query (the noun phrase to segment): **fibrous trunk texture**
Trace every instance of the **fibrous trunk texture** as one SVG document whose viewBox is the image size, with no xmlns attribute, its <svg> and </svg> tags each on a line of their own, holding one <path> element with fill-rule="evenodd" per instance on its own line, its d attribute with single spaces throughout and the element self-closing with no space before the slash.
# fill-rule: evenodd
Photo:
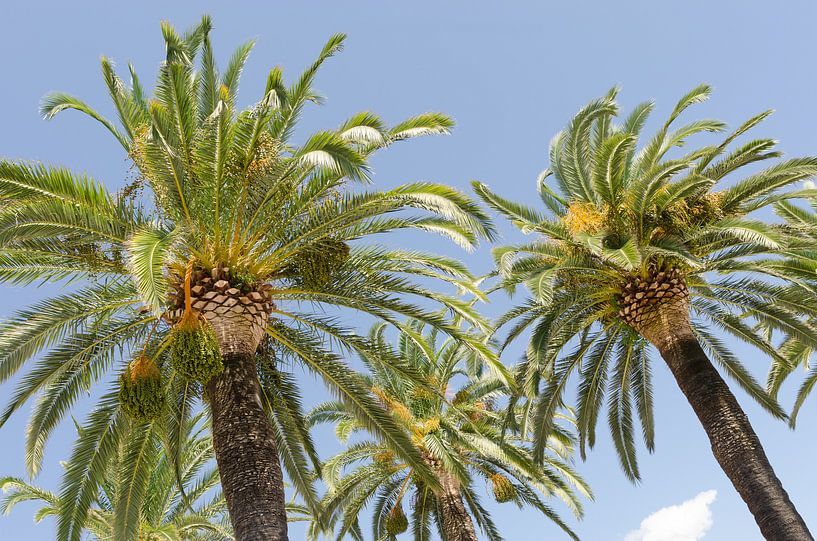
<svg viewBox="0 0 817 541">
<path fill-rule="evenodd" d="M 646 279 L 637 279 L 628 283 L 622 294 L 620 316 L 658 349 L 709 437 L 714 456 L 752 513 L 765 539 L 777 541 L 813 541 L 813 537 L 777 477 L 744 411 L 699 344 L 690 326 L 688 292 L 683 278 L 675 270 L 656 274 Z"/>
<path fill-rule="evenodd" d="M 442 472 L 439 476 L 441 489 L 437 496 L 440 505 L 443 524 L 443 531 L 446 536 L 446 541 L 478 541 L 472 519 L 465 507 L 461 493 L 459 483 L 450 473 Z"/>
<path fill-rule="evenodd" d="M 454 476 L 444 469 L 440 460 L 430 454 L 427 450 L 423 449 L 421 453 L 426 464 L 436 473 L 440 486 L 435 492 L 435 496 L 439 504 L 440 516 L 442 523 L 442 529 L 445 536 L 444 541 L 478 541 L 473 522 L 470 515 L 465 507 L 462 496 L 460 483 Z"/>
<path fill-rule="evenodd" d="M 444 541 L 478 541 L 472 519 L 465 507 L 463 500 L 459 481 L 442 467 L 441 462 L 427 452 L 423 452 L 424 461 L 437 475 L 441 487 L 434 492 L 439 504 L 443 532 L 445 536 Z"/>
<path fill-rule="evenodd" d="M 268 286 L 261 286 L 258 291 L 243 291 L 230 282 L 229 268 L 215 267 L 207 274 L 203 271 L 193 272 L 191 292 L 192 308 L 211 324 L 218 340 L 222 355 L 241 353 L 253 354 L 263 337 L 268 318 L 272 308 Z M 183 315 L 184 295 L 181 285 L 177 285 L 177 289 L 171 293 L 171 300 L 175 303 L 177 308 L 168 312 L 167 319 L 172 323 L 177 321 Z"/>
<path fill-rule="evenodd" d="M 224 355 L 224 371 L 212 379 L 206 387 L 211 409 L 213 440 L 222 486 L 235 535 L 236 541 L 284 541 L 288 539 L 285 506 L 284 484 L 278 452 L 272 428 L 262 406 L 254 354 L 240 353 Z"/>
</svg>

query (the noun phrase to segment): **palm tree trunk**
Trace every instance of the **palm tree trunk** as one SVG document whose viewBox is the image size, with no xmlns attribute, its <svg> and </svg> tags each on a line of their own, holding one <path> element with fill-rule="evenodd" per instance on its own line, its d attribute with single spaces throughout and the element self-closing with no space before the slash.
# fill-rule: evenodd
<svg viewBox="0 0 817 541">
<path fill-rule="evenodd" d="M 214 445 L 222 486 L 235 535 L 236 541 L 284 541 L 288 540 L 283 477 L 273 431 L 259 397 L 260 389 L 254 355 L 245 353 L 224 354 L 224 371 L 208 383 L 207 392 L 212 414 L 212 428 Z"/>
<path fill-rule="evenodd" d="M 448 472 L 440 471 L 439 478 L 441 489 L 437 495 L 441 510 L 441 515 L 445 537 L 445 541 L 478 541 L 472 519 L 465 507 L 461 494 L 459 482 Z"/>
<path fill-rule="evenodd" d="M 765 539 L 777 541 L 808 541 L 813 539 L 804 521 L 792 503 L 768 460 L 760 442 L 747 417 L 728 387 L 704 352 L 688 324 L 677 325 L 677 320 L 674 325 L 651 337 L 707 433 L 715 458 L 751 511 Z"/>
</svg>

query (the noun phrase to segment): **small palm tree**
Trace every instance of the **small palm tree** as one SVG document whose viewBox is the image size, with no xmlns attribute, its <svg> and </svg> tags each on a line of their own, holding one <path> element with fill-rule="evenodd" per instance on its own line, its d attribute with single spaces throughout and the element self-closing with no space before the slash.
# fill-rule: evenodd
<svg viewBox="0 0 817 541">
<path fill-rule="evenodd" d="M 800 194 L 780 189 L 817 174 L 817 158 L 793 158 L 737 180 L 744 166 L 779 157 L 772 140 L 757 139 L 729 151 L 732 142 L 768 116 L 769 112 L 753 117 L 719 143 L 679 152 L 678 148 L 694 133 L 723 131 L 722 122 L 701 119 L 676 128 L 673 123 L 688 106 L 707 99 L 711 90 L 704 84 L 684 96 L 655 135 L 638 150 L 638 137 L 653 106 L 652 101 L 639 105 L 619 126 L 612 123 L 618 112 L 616 89 L 582 109 L 550 145 L 550 168 L 541 175 L 537 187 L 548 214 L 503 199 L 481 184 L 474 184 L 480 197 L 524 232 L 540 237 L 526 244 L 495 248 L 500 286 L 510 291 L 523 282 L 532 296 L 500 319 L 499 326 L 515 321 L 506 343 L 532 328 L 523 380 L 528 395 L 536 395 L 537 451 L 540 455 L 551 429 L 553 412 L 561 405 L 568 380 L 578 371 L 577 417 L 581 452 L 595 441 L 595 426 L 606 394 L 610 427 L 623 469 L 631 479 L 639 478 L 633 439 L 633 414 L 637 411 L 648 450 L 654 449 L 650 344 L 658 350 L 709 436 L 715 457 L 749 507 L 766 539 L 811 539 L 810 533 L 776 476 L 745 414 L 710 358 L 776 418 L 785 416 L 777 403 L 762 388 L 713 331 L 719 330 L 773 356 L 778 355 L 763 333 L 754 331 L 741 316 L 791 330 L 814 344 L 815 328 L 799 320 L 798 313 L 813 313 L 814 305 L 786 291 L 778 272 L 764 265 L 760 256 L 781 250 L 787 237 L 780 229 L 749 216 L 756 210 Z M 576 338 L 576 349 L 560 355 Z M 551 176 L 559 190 L 547 186 Z"/>
<path fill-rule="evenodd" d="M 212 440 L 196 417 L 188 426 L 182 451 L 183 469 L 179 485 L 174 472 L 175 464 L 166 452 L 157 433 L 153 430 L 147 439 L 143 439 L 138 428 L 133 435 L 144 453 L 133 453 L 134 446 L 123 447 L 108 466 L 105 476 L 99 480 L 99 490 L 92 495 L 92 505 L 81 527 L 82 531 L 100 540 L 116 540 L 119 529 L 117 524 L 130 514 L 138 517 L 138 529 L 135 538 L 141 541 L 175 541 L 212 540 L 226 541 L 234 539 L 227 520 L 226 504 L 218 488 L 218 472 L 213 466 Z M 37 522 L 47 517 L 58 516 L 65 501 L 63 496 L 38 487 L 18 478 L 7 477 L 0 479 L 0 486 L 5 494 L 0 503 L 0 512 L 7 514 L 19 503 L 33 501 L 43 504 L 34 517 Z M 134 488 L 144 493 L 142 498 L 133 498 L 131 492 Z M 141 477 L 135 485 L 129 480 L 135 475 Z"/>
<path fill-rule="evenodd" d="M 542 497 L 558 497 L 580 517 L 581 505 L 573 488 L 589 497 L 589 489 L 565 462 L 571 451 L 572 438 L 564 431 L 554 431 L 545 462 L 537 465 L 522 442 L 501 437 L 503 414 L 493 406 L 504 394 L 503 382 L 492 376 L 466 379 L 461 365 L 472 357 L 457 340 L 441 337 L 435 329 L 425 332 L 422 323 L 403 324 L 396 351 L 386 342 L 383 323 L 374 327 L 371 334 L 382 350 L 398 356 L 424 376 L 425 386 L 409 380 L 376 357 L 363 358 L 372 371 L 372 391 L 412 440 L 432 472 L 431 478 L 411 465 L 400 448 L 381 438 L 357 442 L 326 462 L 322 475 L 329 488 L 324 501 L 325 511 L 339 524 L 337 539 L 350 535 L 355 539 L 363 540 L 358 518 L 366 505 L 373 502 L 373 539 L 392 539 L 411 526 L 416 539 L 430 539 L 433 524 L 444 541 L 476 541 L 475 521 L 489 540 L 503 539 L 480 500 L 481 481 L 491 486 L 495 500 L 534 508 L 553 521 L 572 537 L 577 537 Z M 343 403 L 331 402 L 318 406 L 311 414 L 312 422 L 335 422 L 337 436 L 344 442 L 361 424 L 354 411 Z M 465 379 L 455 394 L 451 387 L 457 379 Z M 403 509 L 408 500 L 412 512 L 410 520 Z"/>
<path fill-rule="evenodd" d="M 119 371 L 119 404 L 109 400 L 90 417 L 93 428 L 81 435 L 74 453 L 87 458 L 87 467 L 67 471 L 63 493 L 68 501 L 58 522 L 59 539 L 75 541 L 90 504 L 92 470 L 104 467 L 129 421 L 122 414 L 166 428 L 172 444 L 199 396 L 205 395 L 211 415 L 214 447 L 230 517 L 238 539 L 284 540 L 287 532 L 281 459 L 307 506 L 318 504 L 308 466 L 320 467 L 301 413 L 298 387 L 280 363 L 293 358 L 319 376 L 344 400 L 354 404 L 371 429 L 401 448 L 419 469 L 425 467 L 404 433 L 370 396 L 363 380 L 326 346 L 328 339 L 346 349 L 365 352 L 370 346 L 325 313 L 347 308 L 385 319 L 412 316 L 447 329 L 446 319 L 418 307 L 410 298 L 439 303 L 481 325 L 469 306 L 415 284 L 413 276 L 444 278 L 469 289 L 469 273 L 459 262 L 418 252 L 386 249 L 356 242 L 369 235 L 408 228 L 439 233 L 469 248 L 492 231 L 487 218 L 469 198 L 447 187 L 428 183 L 409 184 L 387 191 L 359 191 L 351 184 L 369 181 L 368 157 L 377 150 L 415 136 L 446 133 L 453 123 L 442 114 L 423 114 L 389 128 L 373 113 L 358 113 L 336 129 L 317 132 L 298 145 L 292 142 L 295 126 L 306 104 L 321 101 L 311 85 L 321 64 L 341 49 L 345 36 L 333 35 L 313 64 L 290 87 L 284 84 L 280 68 L 271 69 L 261 101 L 241 112 L 236 106 L 237 83 L 253 43 L 239 47 L 222 74 L 217 71 L 209 37 L 211 23 L 208 17 L 184 36 L 162 23 L 167 56 L 160 68 L 153 98 L 149 98 L 131 66 L 131 85 L 120 79 L 107 59 L 102 60 L 103 75 L 121 124 L 119 128 L 78 99 L 58 92 L 45 98 L 42 112 L 49 118 L 66 109 L 80 110 L 98 121 L 116 137 L 133 163 L 136 181 L 115 194 L 93 180 L 57 167 L 0 161 L 0 282 L 18 284 L 52 281 L 82 283 L 76 291 L 43 301 L 0 324 L 0 382 L 7 380 L 41 352 L 46 352 L 22 379 L 0 423 L 34 395 L 39 395 L 28 432 L 27 465 L 36 474 L 49 433 L 88 386 L 111 372 L 121 350 L 130 362 Z M 129 540 L 137 524 L 129 521 L 117 537 Z M 491 354 L 480 343 L 470 342 L 473 348 Z M 264 339 L 264 356 L 255 354 Z"/>
</svg>

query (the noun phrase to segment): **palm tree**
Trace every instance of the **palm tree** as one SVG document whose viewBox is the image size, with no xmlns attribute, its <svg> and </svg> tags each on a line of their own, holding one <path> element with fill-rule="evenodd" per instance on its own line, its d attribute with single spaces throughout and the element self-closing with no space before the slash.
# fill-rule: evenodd
<svg viewBox="0 0 817 541">
<path fill-rule="evenodd" d="M 411 137 L 447 132 L 453 122 L 442 114 L 424 113 L 389 128 L 372 112 L 357 113 L 338 128 L 314 133 L 301 144 L 292 143 L 297 122 L 307 102 L 321 102 L 311 85 L 321 64 L 341 49 L 345 36 L 333 35 L 316 60 L 292 85 L 285 86 L 280 68 L 271 69 L 261 101 L 241 112 L 236 107 L 238 80 L 253 43 L 242 45 L 219 74 L 209 39 L 211 24 L 208 17 L 184 36 L 162 23 L 167 56 L 161 64 L 153 97 L 147 95 L 131 65 L 128 86 L 105 58 L 101 70 L 121 124 L 119 128 L 79 99 L 60 93 L 45 97 L 42 108 L 47 119 L 66 109 L 80 110 L 101 123 L 119 141 L 133 163 L 136 181 L 114 194 L 94 180 L 54 166 L 0 161 L 0 281 L 5 283 L 72 282 L 75 290 L 20 311 L 0 325 L 0 382 L 7 380 L 41 352 L 46 352 L 21 379 L 0 424 L 30 398 L 39 395 L 28 432 L 26 463 L 31 474 L 37 473 L 47 437 L 84 389 L 111 372 L 121 350 L 132 360 L 119 371 L 121 388 L 93 413 L 73 452 L 85 465 L 67 471 L 62 492 L 67 502 L 58 522 L 59 539 L 75 541 L 90 504 L 96 471 L 110 459 L 128 422 L 123 412 L 166 428 L 172 445 L 198 397 L 204 395 L 211 417 L 215 454 L 232 523 L 238 540 L 284 540 L 287 533 L 281 460 L 307 506 L 318 504 L 308 466 L 320 466 L 300 409 L 298 387 L 282 363 L 294 359 L 322 378 L 341 399 L 354 405 L 371 429 L 403 450 L 419 469 L 425 467 L 407 437 L 370 396 L 361 378 L 327 347 L 328 339 L 348 350 L 366 352 L 370 346 L 326 313 L 348 308 L 387 320 L 408 315 L 447 329 L 446 319 L 419 307 L 411 298 L 439 303 L 476 324 L 483 324 L 468 305 L 417 285 L 411 277 L 442 278 L 470 289 L 470 275 L 459 262 L 418 252 L 388 249 L 356 242 L 364 236 L 402 229 L 437 232 L 469 248 L 493 231 L 487 217 L 468 197 L 452 189 L 431 183 L 406 184 L 387 191 L 361 191 L 353 186 L 369 180 L 368 158 L 374 151 Z M 266 336 L 266 372 L 259 380 L 256 350 Z M 134 522 L 117 534 L 119 539 L 133 538 Z M 473 340 L 467 343 L 490 358 L 491 351 Z"/>
<path fill-rule="evenodd" d="M 475 522 L 490 541 L 503 539 L 488 512 L 480 503 L 479 492 L 484 483 L 490 484 L 496 501 L 532 507 L 557 524 L 575 540 L 575 535 L 541 496 L 560 498 L 580 517 L 581 505 L 573 488 L 590 498 L 590 491 L 582 479 L 572 471 L 566 461 L 571 452 L 572 438 L 566 431 L 555 430 L 548 446 L 550 451 L 542 464 L 535 463 L 528 448 L 521 441 L 502 437 L 501 428 L 504 414 L 493 406 L 506 392 L 502 381 L 493 376 L 467 378 L 455 393 L 451 387 L 466 374 L 461 364 L 475 366 L 472 357 L 456 339 L 442 337 L 434 328 L 426 331 L 422 323 L 410 322 L 402 326 L 395 351 L 387 342 L 384 324 L 376 325 L 370 334 L 382 351 L 397 355 L 424 376 L 425 386 L 408 379 L 377 357 L 363 357 L 370 370 L 372 391 L 412 440 L 431 470 L 432 477 L 414 467 L 401 449 L 381 437 L 356 442 L 324 464 L 323 477 L 328 487 L 323 506 L 333 523 L 340 522 L 337 534 L 339 540 L 348 535 L 357 540 L 363 539 L 358 517 L 365 506 L 372 502 L 372 539 L 391 539 L 407 530 L 410 522 L 416 539 L 429 540 L 434 523 L 443 541 L 477 541 Z M 314 423 L 335 422 L 337 436 L 345 443 L 352 433 L 363 427 L 354 411 L 344 403 L 330 402 L 315 407 L 310 416 Z M 402 508 L 408 499 L 412 514 L 410 521 Z"/>
<path fill-rule="evenodd" d="M 654 449 L 650 344 L 659 351 L 707 433 L 716 459 L 748 506 L 766 539 L 812 539 L 810 533 L 776 476 L 747 417 L 710 358 L 776 418 L 785 416 L 778 404 L 762 388 L 713 331 L 717 329 L 775 357 L 774 346 L 740 316 L 750 314 L 755 320 L 791 330 L 814 344 L 815 328 L 799 320 L 798 313 L 813 313 L 813 304 L 788 293 L 775 272 L 759 262 L 759 256 L 780 250 L 786 235 L 776 227 L 749 216 L 754 212 L 799 193 L 781 193 L 780 189 L 817 174 L 817 158 L 793 158 L 737 180 L 745 165 L 779 157 L 772 140 L 757 138 L 730 151 L 731 142 L 768 116 L 768 111 L 750 119 L 721 142 L 680 152 L 678 148 L 694 133 L 723 131 L 724 123 L 701 119 L 676 128 L 673 123 L 688 106 L 707 99 L 711 89 L 703 84 L 684 96 L 654 136 L 638 150 L 638 138 L 654 103 L 642 103 L 619 125 L 615 125 L 617 89 L 584 107 L 550 144 L 550 166 L 537 181 L 546 214 L 503 199 L 478 182 L 474 187 L 483 200 L 525 232 L 540 237 L 528 243 L 494 249 L 501 287 L 510 291 L 523 282 L 532 296 L 500 319 L 500 327 L 513 321 L 505 345 L 532 327 L 522 385 L 529 396 L 538 395 L 535 404 L 537 451 L 540 455 L 571 374 L 578 372 L 577 416 L 581 452 L 594 443 L 596 422 L 607 392 L 609 424 L 623 469 L 631 479 L 639 479 L 633 436 L 633 408 L 637 411 L 648 450 Z M 579 340 L 576 348 L 560 356 L 573 339 Z M 558 190 L 551 189 L 545 180 L 553 177 Z"/>
<path fill-rule="evenodd" d="M 176 480 L 173 460 L 165 451 L 158 434 L 153 432 L 145 445 L 149 450 L 144 465 L 135 462 L 130 449 L 122 448 L 108 467 L 105 475 L 100 481 L 99 489 L 93 496 L 92 506 L 81 527 L 83 531 L 99 540 L 116 540 L 119 529 L 116 524 L 132 513 L 138 518 L 138 533 L 136 538 L 142 541 L 232 540 L 233 536 L 227 523 L 226 504 L 218 489 L 218 472 L 212 465 L 213 456 L 212 439 L 205 431 L 206 426 L 199 422 L 200 415 L 188 422 L 182 453 L 184 467 L 180 485 Z M 5 494 L 0 503 L 0 513 L 9 514 L 18 503 L 33 501 L 43 504 L 34 517 L 37 522 L 47 517 L 58 516 L 64 501 L 62 496 L 31 484 L 20 478 L 7 477 L 0 479 L 0 486 Z M 144 493 L 141 502 L 129 495 L 127 480 L 136 471 L 144 476 L 140 488 Z"/>
</svg>

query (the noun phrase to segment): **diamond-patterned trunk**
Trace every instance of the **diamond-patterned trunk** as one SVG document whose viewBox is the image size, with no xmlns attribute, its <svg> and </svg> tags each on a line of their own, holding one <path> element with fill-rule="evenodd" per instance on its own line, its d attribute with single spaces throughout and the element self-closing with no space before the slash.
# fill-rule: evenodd
<svg viewBox="0 0 817 541">
<path fill-rule="evenodd" d="M 689 293 L 683 276 L 676 269 L 671 269 L 653 273 L 646 278 L 636 277 L 632 279 L 625 285 L 619 298 L 619 316 L 644 337 L 654 343 L 662 333 L 676 324 L 688 325 L 689 315 Z"/>
<path fill-rule="evenodd" d="M 256 291 L 243 292 L 229 282 L 229 268 L 216 267 L 207 275 L 201 271 L 193 272 L 191 292 L 193 309 L 204 317 L 211 325 L 215 332 L 222 355 L 239 354 L 254 354 L 264 335 L 272 305 L 269 294 L 270 290 L 269 286 L 263 286 Z M 184 290 L 180 287 L 170 295 L 176 307 L 165 315 L 169 322 L 176 323 L 184 313 Z"/>
</svg>

